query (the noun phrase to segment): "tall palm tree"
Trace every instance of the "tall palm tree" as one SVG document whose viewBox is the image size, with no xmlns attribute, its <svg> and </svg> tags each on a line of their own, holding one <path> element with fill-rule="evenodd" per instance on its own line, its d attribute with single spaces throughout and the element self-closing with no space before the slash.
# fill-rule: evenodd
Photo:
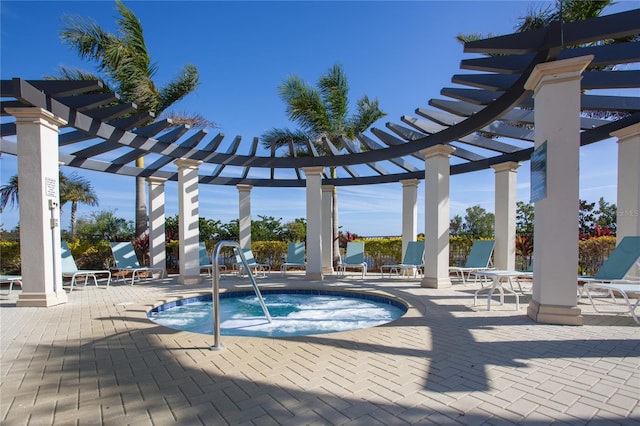
<svg viewBox="0 0 640 426">
<path fill-rule="evenodd" d="M 100 80 L 106 83 L 105 87 L 111 89 L 121 95 L 122 99 L 136 104 L 139 111 L 153 112 L 157 118 L 173 104 L 195 90 L 199 83 L 199 76 L 195 65 L 189 64 L 185 65 L 177 77 L 164 86 L 159 88 L 153 80 L 158 68 L 151 60 L 144 38 L 142 25 L 134 13 L 123 4 L 121 0 L 116 0 L 117 9 L 120 16 L 118 20 L 118 34 L 106 32 L 93 19 L 76 16 L 65 16 L 65 27 L 60 32 L 61 39 L 79 54 L 81 58 L 97 63 L 98 70 L 105 75 Z M 137 177 L 136 182 L 136 233 L 139 238 L 147 231 L 147 223 L 144 178 Z M 195 127 L 216 126 L 197 114 L 189 116 L 174 113 L 170 115 L 174 124 L 189 124 Z M 73 68 L 62 68 L 60 78 L 88 79 L 97 77 Z M 136 166 L 144 167 L 143 157 L 136 160 Z"/>
<path fill-rule="evenodd" d="M 59 193 L 61 208 L 67 203 L 71 202 L 71 234 L 75 236 L 75 227 L 77 219 L 77 208 L 79 203 L 95 206 L 98 206 L 98 198 L 90 182 L 85 178 L 79 175 L 75 172 L 68 176 L 59 171 Z M 19 204 L 19 192 L 18 175 L 15 175 L 10 178 L 8 183 L 0 187 L 0 212 L 9 204 L 12 207 Z"/>
<path fill-rule="evenodd" d="M 319 78 L 317 87 L 313 87 L 297 76 L 288 77 L 278 88 L 279 95 L 286 105 L 289 119 L 300 127 L 296 130 L 273 128 L 262 135 L 262 144 L 266 149 L 286 147 L 291 143 L 298 153 L 307 154 L 307 142 L 311 142 L 319 153 L 326 154 L 323 138 L 327 138 L 339 149 L 343 149 L 342 138 L 353 141 L 358 133 L 363 132 L 377 120 L 386 115 L 378 106 L 378 99 L 371 100 L 365 95 L 357 101 L 357 111 L 349 116 L 348 83 L 342 67 L 337 63 Z M 339 230 L 337 200 L 337 189 L 333 191 L 333 242 L 334 264 L 339 256 Z M 336 167 L 330 167 L 331 178 L 336 178 Z"/>
<path fill-rule="evenodd" d="M 98 206 L 98 198 L 90 182 L 86 179 L 73 173 L 67 180 L 64 186 L 63 185 L 64 190 L 61 189 L 60 200 L 61 206 L 69 202 L 71 203 L 71 235 L 76 236 L 77 211 L 78 205 L 80 203 L 92 206 Z"/>
</svg>

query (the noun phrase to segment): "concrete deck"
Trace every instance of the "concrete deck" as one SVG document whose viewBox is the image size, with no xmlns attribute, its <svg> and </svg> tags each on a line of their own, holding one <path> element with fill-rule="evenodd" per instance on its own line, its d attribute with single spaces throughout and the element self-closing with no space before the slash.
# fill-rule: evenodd
<svg viewBox="0 0 640 426">
<path fill-rule="evenodd" d="M 180 286 L 174 277 L 132 286 L 115 283 L 108 289 L 89 286 L 69 293 L 69 303 L 51 308 L 15 308 L 18 290 L 0 298 L 1 353 L 0 422 L 4 425 L 47 425 L 51 424 L 132 425 L 202 424 L 213 425 L 263 425 L 544 424 L 637 424 L 640 419 L 640 329 L 628 314 L 596 314 L 590 305 L 581 303 L 586 325 L 579 327 L 534 324 L 525 314 L 529 297 L 524 297 L 517 312 L 511 296 L 502 307 L 494 302 L 489 313 L 486 308 L 486 297 L 473 307 L 473 286 L 456 285 L 451 289 L 424 289 L 416 279 L 383 279 L 371 273 L 362 281 L 359 274 L 326 278 L 324 282 L 308 283 L 294 272 L 282 279 L 278 272 L 258 281 L 261 286 L 309 286 L 369 290 L 400 297 L 410 305 L 409 312 L 398 321 L 371 329 L 285 339 L 222 337 L 223 351 L 209 351 L 214 337 L 167 329 L 146 320 L 146 312 L 151 306 L 191 294 L 210 291 L 210 280 L 198 286 Z M 225 276 L 221 279 L 222 288 L 248 288 L 248 280 Z"/>
</svg>

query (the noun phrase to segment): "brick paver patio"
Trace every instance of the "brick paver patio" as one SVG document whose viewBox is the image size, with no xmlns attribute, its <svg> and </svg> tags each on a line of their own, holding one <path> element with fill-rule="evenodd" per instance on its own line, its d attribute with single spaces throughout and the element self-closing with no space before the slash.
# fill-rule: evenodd
<svg viewBox="0 0 640 426">
<path fill-rule="evenodd" d="M 221 336 L 225 350 L 211 352 L 212 336 L 177 331 L 159 326 L 146 319 L 146 311 L 155 304 L 210 290 L 210 280 L 198 286 L 181 286 L 172 278 L 132 286 L 114 283 L 108 290 L 91 286 L 72 291 L 67 304 L 49 308 L 15 308 L 18 291 L 0 298 L 1 351 L 0 420 L 3 425 L 130 424 L 284 425 L 523 424 L 637 424 L 640 419 L 640 329 L 627 314 L 596 314 L 588 304 L 580 304 L 585 317 L 584 327 L 538 325 L 526 317 L 527 296 L 517 312 L 510 296 L 503 307 L 494 302 L 488 313 L 485 298 L 474 308 L 473 291 L 479 287 L 455 285 L 450 289 L 423 289 L 415 279 L 382 279 L 374 273 L 362 281 L 356 273 L 345 278 L 329 277 L 321 283 L 308 283 L 294 273 L 284 278 L 273 272 L 269 278 L 257 280 L 261 286 L 316 286 L 377 291 L 404 299 L 410 306 L 408 313 L 398 321 L 379 327 L 348 332 L 282 339 Z M 246 279 L 225 276 L 221 281 L 223 288 L 249 287 Z"/>
</svg>

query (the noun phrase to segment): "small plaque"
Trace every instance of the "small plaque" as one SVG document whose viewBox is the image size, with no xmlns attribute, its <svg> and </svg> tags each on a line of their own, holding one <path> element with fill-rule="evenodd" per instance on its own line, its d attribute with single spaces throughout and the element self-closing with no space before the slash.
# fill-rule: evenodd
<svg viewBox="0 0 640 426">
<path fill-rule="evenodd" d="M 51 178 L 45 177 L 45 196 L 50 197 L 57 197 L 58 193 L 58 183 L 57 179 L 53 179 Z"/>
</svg>

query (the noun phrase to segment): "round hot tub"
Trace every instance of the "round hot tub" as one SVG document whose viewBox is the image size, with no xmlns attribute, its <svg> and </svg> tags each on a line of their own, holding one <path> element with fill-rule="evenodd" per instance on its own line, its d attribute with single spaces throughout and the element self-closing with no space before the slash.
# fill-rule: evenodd
<svg viewBox="0 0 640 426">
<path fill-rule="evenodd" d="M 257 296 L 251 291 L 220 293 L 220 327 L 221 335 L 270 337 L 286 337 L 337 332 L 373 327 L 391 322 L 403 316 L 407 310 L 407 305 L 397 300 L 375 294 L 342 291 L 314 290 L 275 289 L 261 291 L 266 305 L 272 318 L 272 322 L 267 322 Z M 212 298 L 210 294 L 196 297 L 183 299 L 158 306 L 147 313 L 148 318 L 158 324 L 179 330 L 205 334 L 213 334 L 213 321 Z"/>
</svg>

